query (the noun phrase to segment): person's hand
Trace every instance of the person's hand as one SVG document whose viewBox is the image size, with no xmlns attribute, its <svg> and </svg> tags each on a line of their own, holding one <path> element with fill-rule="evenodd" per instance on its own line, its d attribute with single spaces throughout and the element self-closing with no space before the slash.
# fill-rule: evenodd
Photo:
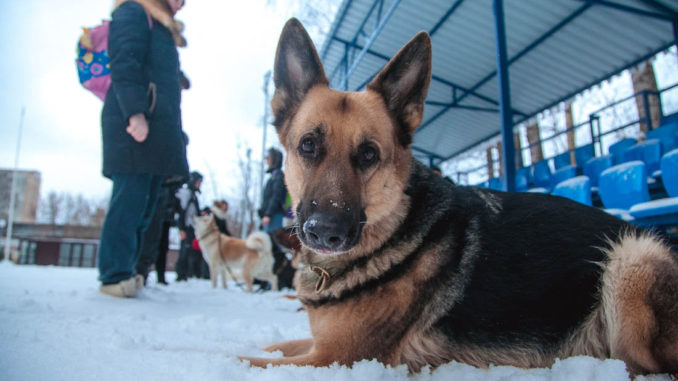
<svg viewBox="0 0 678 381">
<path fill-rule="evenodd" d="M 261 223 L 264 227 L 268 225 L 270 222 L 270 217 L 268 216 L 264 216 L 262 219 Z"/>
<path fill-rule="evenodd" d="M 180 240 L 182 240 L 182 241 L 186 239 L 186 232 L 182 230 L 179 231 L 180 236 Z"/>
<path fill-rule="evenodd" d="M 144 114 L 140 113 L 131 116 L 129 120 L 129 124 L 126 129 L 126 132 L 130 134 L 134 139 L 136 141 L 140 143 L 144 141 L 147 137 L 149 131 L 147 122 Z"/>
</svg>

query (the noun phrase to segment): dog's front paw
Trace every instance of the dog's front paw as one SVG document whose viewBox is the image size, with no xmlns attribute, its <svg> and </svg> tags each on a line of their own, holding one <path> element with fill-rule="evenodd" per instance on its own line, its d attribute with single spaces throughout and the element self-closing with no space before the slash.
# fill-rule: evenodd
<svg viewBox="0 0 678 381">
<path fill-rule="evenodd" d="M 256 358 L 243 356 L 238 356 L 238 360 L 242 362 L 246 362 L 249 363 L 249 366 L 254 367 L 266 368 L 271 362 L 270 361 L 271 359 L 260 358 Z"/>
</svg>

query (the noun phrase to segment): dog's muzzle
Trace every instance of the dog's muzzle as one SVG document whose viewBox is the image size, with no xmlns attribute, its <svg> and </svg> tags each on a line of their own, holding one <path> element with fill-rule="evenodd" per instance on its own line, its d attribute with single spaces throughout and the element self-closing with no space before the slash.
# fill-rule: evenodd
<svg viewBox="0 0 678 381">
<path fill-rule="evenodd" d="M 300 224 L 300 232 L 299 236 L 304 244 L 320 254 L 336 254 L 348 251 L 352 248 L 359 242 L 363 224 L 366 219 L 364 212 L 361 211 L 360 216 L 353 216 L 348 213 L 334 213 L 315 211 L 309 217 L 304 219 Z"/>
</svg>

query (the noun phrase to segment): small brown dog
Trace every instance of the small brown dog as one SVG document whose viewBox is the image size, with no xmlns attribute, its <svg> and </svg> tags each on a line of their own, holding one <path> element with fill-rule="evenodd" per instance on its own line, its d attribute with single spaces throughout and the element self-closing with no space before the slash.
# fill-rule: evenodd
<svg viewBox="0 0 678 381">
<path fill-rule="evenodd" d="M 274 262 L 269 235 L 263 232 L 255 232 L 249 235 L 246 240 L 230 237 L 219 232 L 212 214 L 194 217 L 194 226 L 204 258 L 209 267 L 212 286 L 216 289 L 218 276 L 221 275 L 223 288 L 227 288 L 226 281 L 226 274 L 229 267 L 234 267 L 241 269 L 242 275 L 247 285 L 247 291 L 252 293 L 254 277 L 268 281 L 273 290 L 277 290 L 277 277 L 272 271 Z"/>
</svg>

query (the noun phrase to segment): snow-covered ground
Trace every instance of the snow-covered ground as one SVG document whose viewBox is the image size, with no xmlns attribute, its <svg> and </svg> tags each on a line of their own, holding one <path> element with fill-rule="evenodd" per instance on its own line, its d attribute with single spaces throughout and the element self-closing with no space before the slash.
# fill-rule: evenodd
<svg viewBox="0 0 678 381">
<path fill-rule="evenodd" d="M 3 261 L 0 265 L 0 380 L 98 380 L 230 380 L 235 381 L 258 380 L 337 380 L 476 380 L 481 381 L 504 380 L 629 380 L 624 364 L 614 360 L 601 361 L 586 357 L 571 358 L 556 362 L 550 369 L 519 369 L 511 367 L 495 367 L 479 369 L 456 362 L 411 376 L 404 367 L 386 367 L 374 361 L 363 361 L 350 368 L 336 365 L 326 368 L 294 367 L 290 366 L 265 369 L 250 368 L 237 360 L 236 355 L 272 356 L 258 349 L 270 344 L 285 340 L 304 338 L 310 336 L 306 313 L 298 310 L 300 302 L 283 298 L 284 292 L 270 292 L 259 294 L 246 294 L 230 282 L 228 290 L 213 290 L 208 281 L 198 280 L 161 286 L 153 278 L 136 299 L 118 299 L 98 293 L 97 270 L 59 267 L 19 266 Z M 640 380 L 669 380 L 667 376 L 651 376 Z M 168 280 L 174 280 L 174 274 L 168 274 Z"/>
</svg>

